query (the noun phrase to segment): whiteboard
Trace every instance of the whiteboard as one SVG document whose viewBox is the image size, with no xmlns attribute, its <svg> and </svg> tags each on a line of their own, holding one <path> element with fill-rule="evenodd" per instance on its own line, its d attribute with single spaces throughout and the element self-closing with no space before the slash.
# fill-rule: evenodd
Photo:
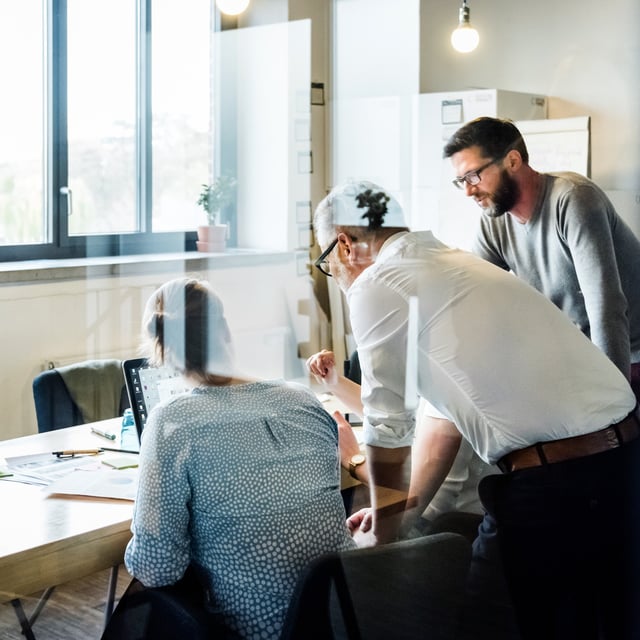
<svg viewBox="0 0 640 640">
<path fill-rule="evenodd" d="M 516 121 L 516 125 L 523 135 L 529 152 L 529 163 L 532 168 L 540 172 L 573 171 L 588 177 L 590 172 L 590 116 L 581 116 L 569 118 Z"/>
</svg>

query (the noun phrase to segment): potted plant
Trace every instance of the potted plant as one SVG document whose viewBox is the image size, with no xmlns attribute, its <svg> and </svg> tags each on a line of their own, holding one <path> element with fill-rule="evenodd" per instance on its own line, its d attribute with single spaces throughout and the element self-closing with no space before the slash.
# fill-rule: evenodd
<svg viewBox="0 0 640 640">
<path fill-rule="evenodd" d="M 197 247 L 199 251 L 218 252 L 225 250 L 228 233 L 228 225 L 219 223 L 220 211 L 233 201 L 236 179 L 230 176 L 222 175 L 215 179 L 212 184 L 203 184 L 197 203 L 205 210 L 208 224 L 199 226 L 197 230 L 198 236 Z"/>
</svg>

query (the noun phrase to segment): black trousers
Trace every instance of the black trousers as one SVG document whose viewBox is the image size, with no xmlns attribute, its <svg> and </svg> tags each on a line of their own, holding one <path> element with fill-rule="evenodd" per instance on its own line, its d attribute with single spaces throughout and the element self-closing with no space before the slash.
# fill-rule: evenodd
<svg viewBox="0 0 640 640">
<path fill-rule="evenodd" d="M 496 523 L 484 545 L 485 550 L 497 547 L 521 635 L 524 639 L 567 640 L 626 640 L 640 638 L 640 437 L 622 447 L 575 460 L 484 478 L 479 487 L 480 497 L 489 515 Z M 482 529 L 478 549 L 483 550 Z"/>
</svg>

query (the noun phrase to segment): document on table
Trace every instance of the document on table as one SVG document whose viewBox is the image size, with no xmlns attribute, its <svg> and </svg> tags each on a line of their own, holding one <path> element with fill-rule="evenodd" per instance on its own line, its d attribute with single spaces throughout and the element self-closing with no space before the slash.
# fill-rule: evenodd
<svg viewBox="0 0 640 640">
<path fill-rule="evenodd" d="M 114 469 L 103 468 L 96 470 L 77 469 L 52 483 L 45 490 L 46 495 L 58 495 L 108 498 L 134 501 L 136 496 L 138 477 L 138 468 Z"/>
<path fill-rule="evenodd" d="M 5 470 L 12 475 L 0 478 L 4 481 L 11 481 L 43 486 L 47 495 L 67 495 L 134 500 L 136 496 L 138 472 L 137 467 L 139 455 L 94 455 L 67 457 L 57 457 L 49 453 L 39 454 L 11 457 L 1 461 Z M 106 465 L 111 463 L 115 468 Z"/>
<path fill-rule="evenodd" d="M 12 475 L 2 479 L 37 485 L 47 486 L 59 478 L 63 477 L 77 469 L 91 468 L 100 470 L 100 463 L 99 456 L 57 457 L 50 453 L 45 453 L 5 458 L 6 468 Z"/>
</svg>

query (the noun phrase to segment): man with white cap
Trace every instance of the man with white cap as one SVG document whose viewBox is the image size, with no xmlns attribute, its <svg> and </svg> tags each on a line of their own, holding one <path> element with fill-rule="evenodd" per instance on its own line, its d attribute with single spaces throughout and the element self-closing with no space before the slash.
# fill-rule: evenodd
<svg viewBox="0 0 640 640">
<path fill-rule="evenodd" d="M 376 508 L 379 486 L 401 486 L 402 465 L 408 461 L 414 433 L 416 397 L 423 397 L 452 421 L 437 436 L 442 460 L 453 460 L 462 436 L 485 462 L 498 464 L 504 474 L 486 477 L 479 486 L 484 507 L 497 523 L 497 538 L 521 633 L 524 638 L 633 638 L 640 632 L 637 603 L 640 599 L 640 424 L 634 396 L 624 375 L 551 302 L 519 279 L 477 257 L 442 244 L 429 231 L 409 233 L 398 202 L 382 188 L 370 183 L 351 183 L 335 188 L 318 206 L 313 220 L 317 240 L 324 251 L 315 263 L 325 273 L 334 277 L 345 292 L 362 371 L 362 399 L 373 512 L 370 534 L 378 544 L 396 538 L 399 521 Z M 422 503 L 438 489 L 436 480 L 413 477 L 408 497 Z"/>
</svg>

